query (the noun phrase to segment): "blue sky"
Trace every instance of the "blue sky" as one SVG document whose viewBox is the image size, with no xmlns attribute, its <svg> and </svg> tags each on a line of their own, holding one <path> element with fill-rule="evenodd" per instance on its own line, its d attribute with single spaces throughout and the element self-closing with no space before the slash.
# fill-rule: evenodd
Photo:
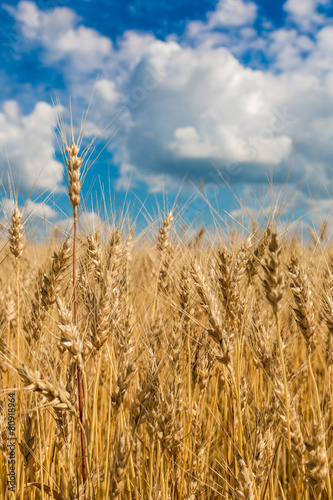
<svg viewBox="0 0 333 500">
<path fill-rule="evenodd" d="M 48 0 L 1 3 L 0 60 L 0 169 L 6 186 L 8 156 L 14 182 L 19 183 L 22 198 L 33 189 L 34 209 L 38 212 L 40 192 L 50 205 L 45 216 L 59 221 L 68 210 L 58 146 L 53 130 L 57 115 L 62 112 L 68 125 L 70 95 L 74 122 L 78 126 L 96 85 L 84 131 L 83 145 L 87 143 L 114 119 L 112 124 L 95 143 L 89 162 L 97 158 L 86 177 L 83 192 L 86 196 L 93 181 L 94 186 L 85 208 L 88 221 L 98 220 L 96 213 L 101 202 L 101 187 L 119 210 L 125 198 L 136 203 L 133 218 L 144 201 L 148 211 L 163 203 L 166 193 L 171 202 L 183 183 L 181 200 L 197 196 L 195 189 L 203 179 L 207 198 L 233 217 L 237 217 L 239 207 L 232 192 L 221 183 L 220 175 L 228 180 L 232 191 L 251 208 L 257 203 L 263 203 L 262 186 L 271 174 L 278 189 L 284 187 L 291 159 L 292 165 L 288 193 L 293 193 L 304 178 L 298 201 L 297 215 L 312 209 L 314 200 L 318 214 L 324 219 L 330 212 L 331 163 L 333 150 L 333 9 L 331 0 L 288 0 L 280 2 L 233 0 L 181 0 L 177 2 L 137 0 L 131 2 Z M 205 218 L 210 209 L 196 199 L 186 214 L 190 220 Z"/>
</svg>

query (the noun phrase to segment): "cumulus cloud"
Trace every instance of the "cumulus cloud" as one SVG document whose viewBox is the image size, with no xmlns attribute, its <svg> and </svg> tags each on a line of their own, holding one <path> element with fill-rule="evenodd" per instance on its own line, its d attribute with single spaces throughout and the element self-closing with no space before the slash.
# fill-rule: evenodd
<svg viewBox="0 0 333 500">
<path fill-rule="evenodd" d="M 220 0 L 217 5 L 216 10 L 208 14 L 208 28 L 214 28 L 224 26 L 228 27 L 233 26 L 241 26 L 251 24 L 255 21 L 257 13 L 257 5 L 253 2 L 245 2 L 242 0 Z"/>
<path fill-rule="evenodd" d="M 103 36 L 95 30 L 78 24 L 80 20 L 79 16 L 72 10 L 66 7 L 56 8 L 45 11 L 39 8 L 34 2 L 28 1 L 21 1 L 16 7 L 5 5 L 4 8 L 14 17 L 18 24 L 18 28 L 22 37 L 25 38 L 27 46 L 32 44 L 42 45 L 45 51 L 43 58 L 47 64 L 59 62 L 68 62 L 72 69 L 80 70 L 83 73 L 98 70 L 112 51 L 112 43 L 110 39 Z"/>
<path fill-rule="evenodd" d="M 106 79 L 100 79 L 96 84 L 96 91 L 106 103 L 111 103 L 121 96 L 121 94 L 116 90 L 116 86 L 114 81 L 110 81 Z"/>
<path fill-rule="evenodd" d="M 294 21 L 298 26 L 305 30 L 308 30 L 316 25 L 324 24 L 325 20 L 325 15 L 319 14 L 318 9 L 319 5 L 324 5 L 328 3 L 326 0 L 287 0 L 284 5 L 284 9 L 288 14 L 290 19 Z"/>
<path fill-rule="evenodd" d="M 20 186 L 22 190 L 30 190 L 35 187 L 41 190 L 55 190 L 62 177 L 62 167 L 54 157 L 52 142 L 53 126 L 60 107 L 53 107 L 44 102 L 38 102 L 30 113 L 25 115 L 21 112 L 18 103 L 14 100 L 4 102 L 0 111 L 0 171 L 5 172 L 9 168 L 16 186 Z"/>
<path fill-rule="evenodd" d="M 178 156 L 186 158 L 209 158 L 218 152 L 217 148 L 211 145 L 208 137 L 206 141 L 202 141 L 196 129 L 192 126 L 188 126 L 186 127 L 180 127 L 176 128 L 174 132 L 174 138 L 176 139 L 169 144 L 169 149 L 175 152 Z"/>
<path fill-rule="evenodd" d="M 44 64 L 52 65 L 64 61 L 63 72 L 72 95 L 89 98 L 92 75 L 98 70 L 100 75 L 89 120 L 88 135 L 100 130 L 124 107 L 118 122 L 122 128 L 109 146 L 119 167 L 118 188 L 127 188 L 129 177 L 156 192 L 166 186 L 175 188 L 186 174 L 190 180 L 214 181 L 212 163 L 229 176 L 231 182 L 242 184 L 262 182 L 273 167 L 275 181 L 284 183 L 291 158 L 294 140 L 297 135 L 292 181 L 296 182 L 306 169 L 311 188 L 320 196 L 329 175 L 329 165 L 333 151 L 333 123 L 328 111 L 333 103 L 331 56 L 333 41 L 333 27 L 325 24 L 323 15 L 318 12 L 319 0 L 287 0 L 284 6 L 288 19 L 285 28 L 263 30 L 260 36 L 256 31 L 257 7 L 254 2 L 239 0 L 225 0 L 219 2 L 215 10 L 207 14 L 206 20 L 188 23 L 183 37 L 172 35 L 161 41 L 151 34 L 128 31 L 113 45 L 111 40 L 86 26 L 72 10 L 64 7 L 42 12 L 34 3 L 25 1 L 7 9 L 15 18 L 22 32 L 30 30 L 31 42 L 40 45 Z M 7 121 L 19 121 L 17 113 L 9 107 L 5 113 Z M 242 63 L 242 57 L 250 54 L 252 58 L 249 66 Z M 310 34 L 305 31 L 311 27 L 316 30 Z"/>
<path fill-rule="evenodd" d="M 144 101 L 130 101 L 128 108 L 130 120 L 124 124 L 128 129 L 115 139 L 122 151 L 119 160 L 123 166 L 122 175 L 128 177 L 130 170 L 129 165 L 134 166 L 136 177 L 144 182 L 149 181 L 149 174 L 163 174 L 179 180 L 187 173 L 193 179 L 204 178 L 208 182 L 212 161 L 223 169 L 230 170 L 230 164 L 238 162 L 237 175 L 232 176 L 232 182 L 256 182 L 265 180 L 267 174 L 274 166 L 276 182 L 284 182 L 291 157 L 293 139 L 298 131 L 294 164 L 295 179 L 309 164 L 316 163 L 315 183 L 325 179 L 328 158 L 332 153 L 332 142 L 323 139 L 320 129 L 324 124 L 313 119 L 326 114 L 325 105 L 332 99 L 330 85 L 321 83 L 313 74 L 300 75 L 293 72 L 275 75 L 263 70 L 252 70 L 243 66 L 224 48 L 192 48 L 173 43 L 172 50 L 166 51 L 162 41 L 150 46 L 150 53 L 146 53 L 144 60 L 124 89 L 128 95 L 142 83 L 146 67 L 154 67 L 158 75 L 156 60 L 161 73 L 159 83 L 153 91 L 144 93 Z M 322 143 L 320 150 L 316 146 L 316 141 L 326 142 L 326 153 Z M 330 133 L 326 127 L 326 135 Z"/>
<path fill-rule="evenodd" d="M 219 32 L 218 29 L 231 30 L 235 30 L 235 36 L 239 38 L 239 28 L 250 30 L 257 16 L 257 6 L 254 2 L 239 0 L 220 0 L 217 5 L 215 10 L 208 13 L 205 21 L 192 21 L 187 24 L 186 29 L 186 36 L 194 43 L 199 43 L 206 46 L 215 46 L 228 44 L 229 34 Z"/>
</svg>

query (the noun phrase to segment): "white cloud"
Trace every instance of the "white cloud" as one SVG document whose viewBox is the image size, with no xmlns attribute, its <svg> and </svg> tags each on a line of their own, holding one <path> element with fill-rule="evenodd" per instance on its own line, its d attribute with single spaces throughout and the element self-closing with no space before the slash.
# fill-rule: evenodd
<svg viewBox="0 0 333 500">
<path fill-rule="evenodd" d="M 257 16 L 257 6 L 254 2 L 239 0 L 220 0 L 217 5 L 214 11 L 208 12 L 206 21 L 192 21 L 187 23 L 186 30 L 186 36 L 193 41 L 198 42 L 203 46 L 209 47 L 228 44 L 229 34 L 213 31 L 220 28 L 229 29 L 245 27 L 251 28 Z M 237 36 L 239 39 L 239 33 L 237 32 Z M 246 37 L 246 32 L 243 33 Z"/>
<path fill-rule="evenodd" d="M 167 186 L 175 187 L 186 173 L 191 180 L 203 178 L 209 183 L 213 161 L 220 169 L 228 171 L 233 183 L 255 183 L 263 181 L 273 166 L 276 182 L 284 182 L 291 158 L 293 141 L 297 134 L 296 150 L 291 181 L 296 183 L 307 167 L 310 186 L 320 194 L 329 175 L 329 163 L 333 154 L 333 130 L 328 111 L 333 103 L 333 73 L 331 59 L 333 44 L 333 27 L 324 25 L 322 15 L 318 13 L 319 2 L 290 0 L 285 3 L 288 20 L 286 27 L 257 34 L 253 26 L 257 16 L 256 3 L 239 0 L 219 1 L 216 10 L 208 14 L 206 20 L 189 22 L 182 38 L 171 34 L 164 42 L 151 34 L 128 31 L 113 45 L 109 39 L 82 24 L 78 16 L 67 7 L 48 10 L 45 19 L 33 2 L 20 2 L 17 7 L 7 7 L 23 30 L 33 27 L 31 40 L 42 48 L 43 63 L 52 66 L 61 60 L 65 79 L 72 96 L 89 99 L 95 72 L 100 74 L 86 132 L 92 134 L 101 129 L 126 105 L 115 126 L 121 125 L 121 130 L 110 144 L 120 172 L 118 187 L 127 189 L 129 177 L 146 184 L 153 193 Z M 9 103 L 5 112 L 7 122 L 20 122 L 20 112 Z M 260 61 L 250 67 L 240 63 L 241 56 L 250 52 Z M 314 26 L 316 31 L 310 35 L 303 31 Z M 270 61 L 269 68 L 259 62 L 265 58 Z"/>
<path fill-rule="evenodd" d="M 72 62 L 77 67 L 79 66 L 82 72 L 85 68 L 89 68 L 90 71 L 99 68 L 104 58 L 109 56 L 111 52 L 112 46 L 110 39 L 103 37 L 97 32 L 94 30 L 80 25 L 77 29 L 71 29 L 66 32 L 62 36 L 50 41 L 51 42 L 48 48 L 55 58 L 63 58 L 67 56 L 70 56 Z"/>
<path fill-rule="evenodd" d="M 309 36 L 300 34 L 294 29 L 281 28 L 272 32 L 269 36 L 269 39 L 267 53 L 273 61 L 274 67 L 285 72 L 294 72 L 304 70 L 304 55 L 310 54 L 315 48 L 315 43 Z"/>
<path fill-rule="evenodd" d="M 49 45 L 52 37 L 60 37 L 71 29 L 80 19 L 74 11 L 65 7 L 57 8 L 47 11 L 40 10 L 35 3 L 30 1 L 20 1 L 16 7 L 5 4 L 2 6 L 6 11 L 12 15 L 19 24 L 21 33 L 26 38 L 27 43 L 31 40 L 37 40 L 45 44 Z"/>
<path fill-rule="evenodd" d="M 16 186 L 21 185 L 23 189 L 29 190 L 35 187 L 41 190 L 57 190 L 57 184 L 62 180 L 62 167 L 55 159 L 52 145 L 53 127 L 56 118 L 56 114 L 60 111 L 59 107 L 55 108 L 44 102 L 37 103 L 31 113 L 26 115 L 22 114 L 16 101 L 5 101 L 0 112 L 0 170 L 4 172 L 8 170 L 7 155 L 10 167 Z"/>
<path fill-rule="evenodd" d="M 196 129 L 192 126 L 188 126 L 186 127 L 180 127 L 175 129 L 174 134 L 174 139 L 169 145 L 169 149 L 174 152 L 181 157 L 190 158 L 210 158 L 218 153 L 218 148 L 214 147 L 210 144 L 209 137 L 204 141 L 201 140 L 199 135 Z"/>
<path fill-rule="evenodd" d="M 272 34 L 270 49 L 272 55 L 276 54 L 275 67 L 281 70 L 277 75 L 266 70 L 254 70 L 245 67 L 234 58 L 227 49 L 207 46 L 189 47 L 181 43 L 154 41 L 147 47 L 136 67 L 130 71 L 128 80 L 120 86 L 124 94 L 130 95 L 132 89 L 141 84 L 145 73 L 145 67 L 153 67 L 160 76 L 159 82 L 152 92 L 147 91 L 143 101 L 131 101 L 123 121 L 125 131 L 115 138 L 113 146 L 118 147 L 119 161 L 123 166 L 121 185 L 125 185 L 130 172 L 134 171 L 134 177 L 151 185 L 154 191 L 161 182 L 156 182 L 156 177 L 164 173 L 163 181 L 168 182 L 169 178 L 181 180 L 186 172 L 194 179 L 206 176 L 212 170 L 211 161 L 215 162 L 223 168 L 228 168 L 229 163 L 239 162 L 241 174 L 231 176 L 233 182 L 261 182 L 274 165 L 274 176 L 277 182 L 284 182 L 291 158 L 293 142 L 297 136 L 292 177 L 295 183 L 307 168 L 307 177 L 313 189 L 322 193 L 329 174 L 329 165 L 333 152 L 332 129 L 327 122 L 327 105 L 332 102 L 332 89 L 333 71 L 328 68 L 328 56 L 331 39 L 331 26 L 318 32 L 317 39 L 313 40 L 292 30 L 277 31 Z M 322 79 L 322 68 L 326 68 L 326 76 Z M 279 49 L 286 48 L 283 55 Z"/>
<path fill-rule="evenodd" d="M 242 0 L 219 0 L 216 10 L 208 14 L 208 27 L 213 28 L 225 26 L 227 27 L 234 26 L 238 27 L 244 25 L 251 24 L 255 21 L 257 13 L 257 5 L 253 2 L 245 2 Z"/>
<path fill-rule="evenodd" d="M 325 17 L 321 14 L 318 13 L 318 7 L 323 4 L 328 3 L 324 0 L 287 0 L 284 5 L 284 9 L 288 14 L 291 20 L 295 21 L 303 30 L 308 30 L 316 25 L 323 24 L 325 21 Z"/>
<path fill-rule="evenodd" d="M 72 71 L 79 70 L 83 73 L 86 71 L 98 70 L 112 52 L 112 43 L 110 39 L 102 35 L 95 30 L 78 24 L 80 20 L 79 16 L 72 10 L 66 7 L 59 7 L 46 11 L 40 10 L 34 2 L 26 1 L 22 1 L 15 7 L 5 5 L 4 8 L 14 17 L 18 24 L 21 36 L 25 37 L 28 47 L 30 43 L 42 45 L 45 50 L 43 60 L 48 64 L 57 62 L 67 60 Z"/>
<path fill-rule="evenodd" d="M 119 98 L 121 94 L 116 90 L 116 86 L 114 81 L 109 81 L 106 79 L 102 79 L 96 82 L 96 92 L 100 94 L 103 100 L 109 103 L 113 102 L 115 99 Z"/>
</svg>

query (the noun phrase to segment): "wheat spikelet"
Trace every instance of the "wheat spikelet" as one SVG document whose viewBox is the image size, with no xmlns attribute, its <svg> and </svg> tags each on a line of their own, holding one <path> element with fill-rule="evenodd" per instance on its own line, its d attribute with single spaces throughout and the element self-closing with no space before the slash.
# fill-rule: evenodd
<svg viewBox="0 0 333 500">
<path fill-rule="evenodd" d="M 135 359 L 135 341 L 133 337 L 133 328 L 131 324 L 131 311 L 129 310 L 125 321 L 122 328 L 121 328 L 117 337 L 119 357 L 117 375 L 116 387 L 111 397 L 111 400 L 115 410 L 118 412 L 125 399 L 130 386 L 138 370 L 137 365 L 137 359 Z"/>
<path fill-rule="evenodd" d="M 91 291 L 86 298 L 86 306 L 88 307 L 89 315 L 89 322 L 88 331 L 90 338 L 90 345 L 97 351 L 101 349 L 109 337 L 110 331 L 110 325 L 112 314 L 111 294 L 112 292 L 110 278 L 106 273 L 102 279 L 100 274 L 99 276 L 101 289 L 99 300 L 95 294 Z"/>
<path fill-rule="evenodd" d="M 140 425 L 150 419 L 150 424 L 154 419 L 156 410 L 158 403 L 159 374 L 163 365 L 162 361 L 157 367 L 155 359 L 151 359 L 152 366 L 149 369 L 144 379 L 138 388 L 133 402 L 130 409 L 130 422 L 134 430 Z"/>
<path fill-rule="evenodd" d="M 201 300 L 201 307 L 207 316 L 212 328 L 207 330 L 207 332 L 215 342 L 219 345 L 221 354 L 216 358 L 223 364 L 229 365 L 231 357 L 232 348 L 231 339 L 221 325 L 222 321 L 221 315 L 218 308 L 217 298 L 207 284 L 200 267 L 192 260 L 192 269 L 191 274 L 193 278 L 196 290 Z"/>
<path fill-rule="evenodd" d="M 261 417 L 256 430 L 255 442 L 255 446 L 253 451 L 253 455 L 252 470 L 254 479 L 256 486 L 260 486 L 264 482 L 269 470 L 269 451 L 268 442 L 272 435 L 270 431 L 271 424 L 265 415 L 261 415 Z"/>
<path fill-rule="evenodd" d="M 31 473 L 31 464 L 34 454 L 34 450 L 33 446 L 35 441 L 35 437 L 33 434 L 33 423 L 32 414 L 28 414 L 25 418 L 24 426 L 23 441 L 20 441 L 19 446 L 20 451 L 23 456 L 25 465 L 27 481 L 30 481 Z"/>
<path fill-rule="evenodd" d="M 306 458 L 306 448 L 304 439 L 300 424 L 299 418 L 293 404 L 291 404 L 289 392 L 288 394 L 288 400 L 290 431 L 291 447 L 294 458 L 302 473 L 304 474 L 304 469 Z M 281 369 L 278 363 L 275 369 L 276 373 L 273 382 L 273 386 L 275 394 L 277 397 L 278 401 L 282 402 L 284 398 L 284 386 L 281 380 L 282 378 Z M 280 404 L 279 416 L 283 427 L 283 430 L 286 436 L 288 435 L 288 417 L 286 413 L 286 407 Z"/>
<path fill-rule="evenodd" d="M 190 290 L 190 282 L 188 270 L 187 266 L 183 265 L 180 275 L 179 292 L 179 301 L 182 312 L 181 314 L 187 313 L 189 312 L 190 308 L 191 297 Z M 188 321 L 189 317 L 185 314 L 183 320 Z"/>
<path fill-rule="evenodd" d="M 239 499 L 246 500 L 255 500 L 255 486 L 251 477 L 249 469 L 245 462 L 243 458 L 239 458 L 239 463 L 240 469 L 238 479 L 238 487 L 236 491 Z"/>
<path fill-rule="evenodd" d="M 11 225 L 9 229 L 9 234 L 10 250 L 13 255 L 18 258 L 22 255 L 23 247 L 22 241 L 23 235 L 23 224 L 21 223 L 22 217 L 22 212 L 20 212 L 17 206 L 15 206 L 13 214 L 11 218 Z"/>
<path fill-rule="evenodd" d="M 117 498 L 124 490 L 126 482 L 125 479 L 129 455 L 128 450 L 128 445 L 124 434 L 123 432 L 120 436 L 116 449 L 116 452 L 113 465 L 111 487 L 111 498 Z"/>
<path fill-rule="evenodd" d="M 272 324 L 265 325 L 260 318 L 259 312 L 254 315 L 255 321 L 249 332 L 249 340 L 252 348 L 252 352 L 254 360 L 255 365 L 261 367 L 266 374 L 271 375 L 274 369 L 275 361 L 275 355 L 274 342 L 272 338 L 271 331 Z"/>
<path fill-rule="evenodd" d="M 8 330 L 9 330 L 14 327 L 14 324 L 16 320 L 16 310 L 15 301 L 11 290 L 8 286 L 6 293 L 5 298 L 6 309 L 5 307 L 5 316 Z"/>
<path fill-rule="evenodd" d="M 208 339 L 204 333 L 199 337 L 194 353 L 192 364 L 191 363 L 192 378 L 194 385 L 198 384 L 201 395 L 207 387 L 210 379 L 215 362 L 215 359 L 212 354 Z"/>
<path fill-rule="evenodd" d="M 137 369 L 134 363 L 130 362 L 127 366 L 120 370 L 120 374 L 117 379 L 116 388 L 111 397 L 112 403 L 116 411 L 120 411 L 119 410 L 126 397 L 129 386 L 137 371 Z"/>
<path fill-rule="evenodd" d="M 293 309 L 295 313 L 297 323 L 309 349 L 314 348 L 315 323 L 314 306 L 313 308 L 312 292 L 307 275 L 303 273 L 296 260 L 293 260 L 289 268 L 289 274 L 291 278 L 290 287 L 295 301 L 296 307 Z"/>
<path fill-rule="evenodd" d="M 58 253 L 54 252 L 52 259 L 53 260 L 51 268 L 50 276 L 44 276 L 44 285 L 41 290 L 42 302 L 43 307 L 47 309 L 55 303 L 56 297 L 59 293 L 61 284 L 64 278 L 65 274 L 68 269 L 68 263 L 70 256 L 70 242 L 68 238 L 61 246 Z"/>
<path fill-rule="evenodd" d="M 227 319 L 232 329 L 235 325 L 239 303 L 239 296 L 237 288 L 238 285 L 244 275 L 245 270 L 244 249 L 242 248 L 236 256 L 235 263 L 233 264 L 231 256 L 225 251 L 220 251 L 218 255 L 219 259 L 219 268 L 220 272 L 219 276 L 219 280 L 223 302 L 226 312 Z"/>
<path fill-rule="evenodd" d="M 16 369 L 22 381 L 25 388 L 30 391 L 36 392 L 42 395 L 45 402 L 47 401 L 53 408 L 64 409 L 69 411 L 77 417 L 77 412 L 70 401 L 70 396 L 64 388 L 56 387 L 48 381 L 43 381 L 36 372 L 35 373 L 29 368 L 24 365 L 22 365 Z"/>
<path fill-rule="evenodd" d="M 60 346 L 68 350 L 68 351 L 81 369 L 83 368 L 83 342 L 80 336 L 78 328 L 74 323 L 71 312 L 64 306 L 60 299 L 61 298 L 56 298 L 59 316 L 58 326 L 61 332 L 60 342 Z"/>
<path fill-rule="evenodd" d="M 109 269 L 113 279 L 117 280 L 117 274 L 119 271 L 119 263 L 123 254 L 123 245 L 121 231 L 117 228 L 113 233 L 109 241 L 106 249 L 107 253 L 106 258 L 106 268 Z"/>
<path fill-rule="evenodd" d="M 170 284 L 169 270 L 171 258 L 171 247 L 169 239 L 169 235 L 171 227 L 173 220 L 173 214 L 171 210 L 167 217 L 163 221 L 163 225 L 159 228 L 157 245 L 157 249 L 160 255 L 160 262 L 158 276 L 158 291 L 161 291 L 165 293 L 169 292 Z"/>
<path fill-rule="evenodd" d="M 168 393 L 163 397 L 160 396 L 160 400 L 158 405 L 158 409 L 155 420 L 156 425 L 155 430 L 157 436 L 161 443 L 162 450 L 167 452 L 170 456 L 175 451 L 181 443 L 181 439 L 183 428 L 180 418 L 182 406 L 180 388 L 180 384 L 175 383 L 174 387 L 170 387 Z"/>
<path fill-rule="evenodd" d="M 194 473 L 189 478 L 188 491 L 187 500 L 195 500 L 201 498 L 203 493 L 204 487 L 205 460 L 206 452 L 206 444 L 204 439 L 203 426 L 200 417 L 197 413 L 197 408 L 194 404 L 194 409 L 193 416 L 195 419 L 196 428 L 194 432 L 195 438 L 195 450 L 193 456 L 193 469 Z"/>
<path fill-rule="evenodd" d="M 320 492 L 324 490 L 326 482 L 326 478 L 328 473 L 327 461 L 327 457 L 325 445 L 325 436 L 321 424 L 315 424 L 313 435 L 311 442 L 306 442 L 306 447 L 309 453 L 309 458 L 306 463 L 307 475 L 307 479 L 309 483 L 316 491 Z"/>
<path fill-rule="evenodd" d="M 159 229 L 158 236 L 157 248 L 159 252 L 163 255 L 166 250 L 169 246 L 170 245 L 169 240 L 169 234 L 171 226 L 173 219 L 173 214 L 171 210 L 164 220 L 162 225 Z"/>
<path fill-rule="evenodd" d="M 79 147 L 73 140 L 71 145 L 66 147 L 66 152 L 68 157 L 67 162 L 67 169 L 69 180 L 69 198 L 73 209 L 79 205 L 80 201 L 81 184 L 80 179 L 80 174 L 82 162 L 82 159 L 78 156 L 79 152 Z"/>
<path fill-rule="evenodd" d="M 254 252 L 253 257 L 250 257 L 247 262 L 246 269 L 250 280 L 256 275 L 260 266 L 262 260 L 264 256 L 270 237 L 271 233 L 271 229 L 269 226 L 265 231 L 262 238 L 260 239 L 258 244 Z"/>
<path fill-rule="evenodd" d="M 284 276 L 281 270 L 280 260 L 280 256 L 281 250 L 278 239 L 277 234 L 273 232 L 271 235 L 270 243 L 268 249 L 268 255 L 269 259 L 266 259 L 266 263 L 264 266 L 265 275 L 266 279 L 264 281 L 264 287 L 266 291 L 266 296 L 269 302 L 273 308 L 274 312 L 278 311 L 279 304 L 283 296 L 284 288 Z"/>
<path fill-rule="evenodd" d="M 200 304 L 203 310 L 207 316 L 210 323 L 213 329 L 213 333 L 211 334 L 216 342 L 219 343 L 224 334 L 222 326 L 222 319 L 221 314 L 218 308 L 217 299 L 213 292 L 208 285 L 205 278 L 200 266 L 194 261 L 191 262 L 192 266 L 191 273 L 195 286 L 197 292 L 201 300 Z"/>
<path fill-rule="evenodd" d="M 94 235 L 89 235 L 86 240 L 87 242 L 87 255 L 89 260 L 90 266 L 93 270 L 96 281 L 99 282 L 101 277 L 103 268 L 102 259 L 102 254 L 99 243 L 98 238 L 98 232 Z"/>
<path fill-rule="evenodd" d="M 61 244 L 58 252 L 54 252 L 52 259 L 52 263 L 49 275 L 44 275 L 42 280 L 41 272 L 39 274 L 37 284 L 37 289 L 32 306 L 31 316 L 29 321 L 24 326 L 29 341 L 32 337 L 36 340 L 39 339 L 47 314 L 50 309 L 55 302 L 56 298 L 59 294 L 68 268 L 70 256 L 70 242 L 68 238 L 67 240 Z"/>
</svg>

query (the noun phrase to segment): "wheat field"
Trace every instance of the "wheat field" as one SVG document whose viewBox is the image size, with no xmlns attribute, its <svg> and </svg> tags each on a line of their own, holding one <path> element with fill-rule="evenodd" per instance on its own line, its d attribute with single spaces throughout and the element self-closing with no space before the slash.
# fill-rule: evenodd
<svg viewBox="0 0 333 500">
<path fill-rule="evenodd" d="M 203 228 L 190 241 L 181 235 L 177 210 L 167 211 L 139 237 L 127 223 L 86 234 L 76 231 L 81 192 L 79 147 L 74 142 L 66 148 L 69 197 L 73 211 L 73 233 L 34 245 L 25 236 L 24 218 L 19 207 L 15 205 L 7 232 L 2 235 L 0 329 L 0 499 L 124 499 L 128 500 L 271 499 L 332 499 L 333 384 L 332 365 L 333 306 L 333 256 L 325 228 L 309 242 L 279 229 L 273 217 L 247 230 L 206 236 Z M 14 488 L 9 481 L 15 472 Z"/>
</svg>

